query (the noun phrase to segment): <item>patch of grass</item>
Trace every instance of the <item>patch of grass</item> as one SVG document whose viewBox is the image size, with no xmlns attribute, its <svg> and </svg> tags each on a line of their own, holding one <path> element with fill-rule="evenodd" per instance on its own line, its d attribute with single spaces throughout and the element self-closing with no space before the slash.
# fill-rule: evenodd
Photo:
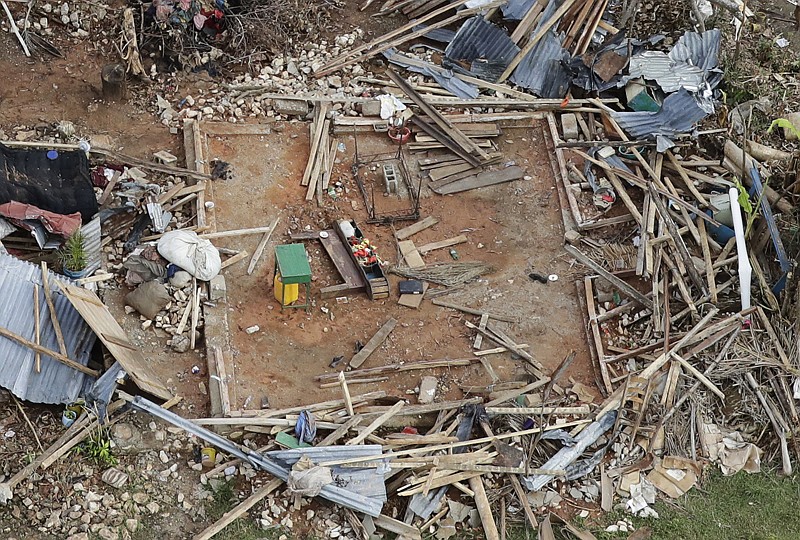
<svg viewBox="0 0 800 540">
<path fill-rule="evenodd" d="M 705 480 L 702 485 L 676 501 L 659 501 L 655 506 L 660 519 L 642 519 L 629 517 L 637 528 L 648 527 L 653 531 L 652 540 L 690 539 L 695 540 L 794 540 L 800 537 L 800 515 L 795 508 L 800 497 L 800 479 L 796 476 L 781 478 L 772 471 L 751 475 L 744 473 L 725 478 L 716 469 Z M 592 531 L 599 540 L 612 540 L 627 538 L 628 533 L 609 533 L 604 530 L 606 526 L 623 518 L 622 514 L 612 513 L 601 517 L 601 521 L 592 523 Z"/>
</svg>

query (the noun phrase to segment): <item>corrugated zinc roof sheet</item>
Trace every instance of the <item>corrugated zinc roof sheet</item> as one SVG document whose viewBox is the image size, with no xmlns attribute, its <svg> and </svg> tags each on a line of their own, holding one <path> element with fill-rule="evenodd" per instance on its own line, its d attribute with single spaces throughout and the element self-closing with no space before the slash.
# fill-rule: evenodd
<svg viewBox="0 0 800 540">
<path fill-rule="evenodd" d="M 14 393 L 18 398 L 33 402 L 54 404 L 73 402 L 82 392 L 85 386 L 91 385 L 94 379 L 44 355 L 41 356 L 41 373 L 35 373 L 35 354 L 32 350 L 9 339 L 0 337 L 0 385 Z M 58 352 L 59 348 L 42 287 L 42 276 L 40 267 L 6 254 L 0 254 L 0 326 L 31 341 L 35 341 L 34 311 L 34 284 L 39 285 L 40 345 Z M 55 281 L 72 282 L 61 276 L 49 272 L 48 279 L 58 321 L 63 332 L 68 358 L 86 366 L 96 337 L 66 297 L 62 295 Z"/>
<path fill-rule="evenodd" d="M 680 90 L 666 97 L 661 108 L 658 112 L 620 112 L 614 111 L 610 113 L 620 126 L 624 130 L 635 139 L 669 139 L 683 133 L 691 131 L 695 124 L 713 112 L 714 108 L 711 100 L 691 93 L 685 89 Z"/>
<path fill-rule="evenodd" d="M 571 84 L 572 74 L 566 67 L 570 60 L 569 52 L 561 47 L 561 40 L 553 31 L 549 31 L 543 37 L 525 57 L 513 72 L 510 80 L 514 83 L 525 88 L 540 97 L 547 98 L 554 98 L 563 97 L 567 92 Z"/>
<path fill-rule="evenodd" d="M 682 88 L 696 92 L 705 86 L 705 73 L 703 69 L 684 62 L 675 60 L 665 53 L 657 51 L 645 51 L 630 58 L 629 69 L 629 78 L 634 79 L 641 77 L 650 80 L 654 80 L 664 92 L 670 93 Z"/>
<path fill-rule="evenodd" d="M 519 21 L 525 16 L 537 0 L 510 0 L 504 5 L 501 8 L 504 19 L 509 20 L 514 20 Z"/>
<path fill-rule="evenodd" d="M 445 51 L 446 56 L 453 61 L 464 61 L 472 64 L 478 61 L 479 66 L 472 70 L 477 76 L 487 77 L 491 75 L 495 81 L 521 49 L 514 43 L 505 30 L 485 20 L 480 16 L 475 16 L 464 23 L 459 29 Z M 493 75 L 499 70 L 497 76 Z"/>
<path fill-rule="evenodd" d="M 718 67 L 718 55 L 721 42 L 721 33 L 719 29 L 713 29 L 700 33 L 687 31 L 678 41 L 668 55 L 676 61 L 681 61 L 696 66 L 705 71 L 713 70 Z"/>
<path fill-rule="evenodd" d="M 89 275 L 101 267 L 101 221 L 98 213 L 91 221 L 81 226 L 81 232 L 83 236 L 83 242 L 86 253 L 87 263 L 87 275 Z"/>
</svg>

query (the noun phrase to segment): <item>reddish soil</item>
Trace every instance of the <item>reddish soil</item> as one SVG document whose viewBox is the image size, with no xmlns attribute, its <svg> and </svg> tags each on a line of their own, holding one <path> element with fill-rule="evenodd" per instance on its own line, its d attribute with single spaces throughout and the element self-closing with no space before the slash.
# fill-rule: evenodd
<svg viewBox="0 0 800 540">
<path fill-rule="evenodd" d="M 352 135 L 340 139 L 346 146 L 334 175 L 348 190 L 336 202 L 325 196 L 325 208 L 317 208 L 315 202 L 303 203 L 305 189 L 298 184 L 307 158 L 308 138 L 305 124 L 284 124 L 267 136 L 209 137 L 209 157 L 232 162 L 235 179 L 214 184 L 215 214 L 219 231 L 268 225 L 280 213 L 282 221 L 269 249 L 252 276 L 246 276 L 246 260 L 227 269 L 231 339 L 235 357 L 238 407 L 251 395 L 254 408 L 265 395 L 273 407 L 286 407 L 339 397 L 339 389 L 320 389 L 312 382 L 315 375 L 331 371 L 327 366 L 336 355 L 351 358 L 356 340 L 365 343 L 390 316 L 400 322 L 384 345 L 367 360 L 363 367 L 436 358 L 462 358 L 471 356 L 471 332 L 462 324 L 461 315 L 425 302 L 418 311 L 396 305 L 397 276 L 389 276 L 393 294 L 389 300 L 371 301 L 364 295 L 350 295 L 347 304 L 318 299 L 319 288 L 340 282 L 328 257 L 317 242 L 306 241 L 313 274 L 312 293 L 314 305 L 309 312 L 289 309 L 282 312 L 272 293 L 272 246 L 290 241 L 285 233 L 328 228 L 333 219 L 346 217 L 356 220 L 387 262 L 396 263 L 397 257 L 390 227 L 366 224 L 367 215 L 361 195 L 349 173 L 353 148 Z M 461 260 L 478 260 L 492 264 L 497 271 L 447 297 L 447 301 L 519 316 L 523 322 L 506 330 L 518 341 L 530 344 L 533 357 L 553 369 L 572 348 L 579 354 L 569 375 L 590 385 L 593 381 L 569 268 L 560 258 L 563 234 L 560 208 L 540 127 L 509 129 L 500 139 L 503 155 L 524 167 L 533 179 L 445 197 L 423 191 L 421 215 L 438 217 L 439 224 L 412 237 L 417 246 L 465 233 L 470 241 L 455 247 Z M 458 384 L 488 384 L 492 381 L 479 363 L 469 367 L 437 370 L 443 392 L 439 399 L 461 398 Z M 358 386 L 358 392 L 380 388 L 399 397 L 417 385 L 422 372 L 392 376 L 385 384 Z M 501 381 L 518 377 L 519 364 L 505 355 L 495 355 L 490 360 Z M 260 239 L 257 235 L 219 241 L 221 246 L 253 252 Z M 381 136 L 359 136 L 359 145 L 377 152 L 388 146 Z M 532 282 L 526 275 L 531 271 L 559 274 L 559 281 L 546 285 Z M 447 248 L 424 256 L 427 263 L 451 261 Z M 249 336 L 244 330 L 256 324 L 261 330 Z M 418 155 L 407 160 L 414 165 Z"/>
</svg>

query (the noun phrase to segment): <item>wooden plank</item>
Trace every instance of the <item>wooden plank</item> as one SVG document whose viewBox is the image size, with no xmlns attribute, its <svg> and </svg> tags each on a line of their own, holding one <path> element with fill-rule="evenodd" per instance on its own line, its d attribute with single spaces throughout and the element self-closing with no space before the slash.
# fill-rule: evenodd
<svg viewBox="0 0 800 540">
<path fill-rule="evenodd" d="M 573 6 L 577 0 L 566 0 L 552 15 L 546 22 L 539 22 L 536 33 L 512 60 L 500 77 L 497 82 L 501 83 L 507 80 L 520 63 L 531 51 L 536 45 L 550 30 L 550 28 L 559 22 L 564 14 Z"/>
<path fill-rule="evenodd" d="M 476 351 L 472 353 L 477 357 L 480 357 L 493 354 L 497 354 L 509 351 L 508 347 L 500 346 L 494 348 Z M 528 344 L 517 344 L 517 348 L 524 349 L 530 348 Z M 476 334 L 476 338 L 479 336 L 484 337 L 480 332 Z M 480 330 L 480 325 L 478 327 Z"/>
<path fill-rule="evenodd" d="M 387 421 L 394 416 L 405 406 L 406 402 L 401 400 L 396 403 L 387 411 L 377 418 L 354 438 L 348 441 L 345 445 L 356 445 L 364 441 L 366 438 Z"/>
<path fill-rule="evenodd" d="M 159 378 L 150 366 L 149 361 L 140 351 L 121 346 L 108 340 L 103 336 L 112 336 L 118 341 L 130 343 L 127 335 L 94 292 L 56 281 L 58 286 L 87 323 L 108 349 L 112 355 L 122 366 L 137 386 L 143 390 L 165 400 L 171 399 L 173 395 Z"/>
<path fill-rule="evenodd" d="M 345 245 L 333 229 L 324 231 L 328 234 L 326 238 L 317 235 L 317 237 L 344 281 L 349 287 L 361 288 L 366 286 L 363 276 L 350 255 L 349 246 Z"/>
<path fill-rule="evenodd" d="M 476 476 L 469 479 L 469 486 L 475 494 L 474 499 L 484 530 L 486 540 L 500 540 L 500 536 L 493 518 L 491 507 L 485 491 L 483 482 L 481 476 Z"/>
<path fill-rule="evenodd" d="M 216 522 L 193 537 L 196 540 L 209 540 L 236 520 L 271 493 L 277 489 L 283 484 L 282 480 L 275 478 L 257 490 L 248 498 L 231 510 L 227 512 Z"/>
<path fill-rule="evenodd" d="M 315 446 L 320 447 L 329 446 L 335 443 L 344 436 L 351 429 L 358 425 L 364 418 L 360 415 L 353 415 L 344 423 Z"/>
<path fill-rule="evenodd" d="M 398 300 L 398 305 L 400 305 L 414 309 L 418 309 L 422 302 L 429 286 L 428 282 L 423 282 L 423 290 L 422 294 L 401 294 Z"/>
<path fill-rule="evenodd" d="M 338 382 L 340 386 L 343 395 L 343 399 L 348 415 L 352 417 L 354 414 L 354 410 L 352 401 L 347 382 L 346 377 L 343 371 L 340 371 L 338 375 Z"/>
<path fill-rule="evenodd" d="M 315 103 L 316 111 L 314 125 L 314 136 L 310 141 L 309 157 L 301 181 L 301 186 L 308 186 L 311 180 L 312 173 L 317 156 L 320 144 L 324 134 L 323 126 L 326 122 L 326 116 L 330 106 L 327 102 Z"/>
<path fill-rule="evenodd" d="M 520 318 L 518 317 L 491 312 L 487 312 L 486 311 L 468 307 L 449 302 L 437 298 L 432 300 L 433 304 L 438 306 L 447 308 L 478 316 L 482 316 L 486 312 L 491 319 L 498 321 L 512 323 L 520 323 Z"/>
<path fill-rule="evenodd" d="M 5 328 L 0 327 L 0 336 L 10 339 L 34 351 L 49 357 L 85 374 L 95 377 L 99 377 L 100 373 L 87 367 L 43 346 L 37 344 Z"/>
<path fill-rule="evenodd" d="M 269 231 L 265 233 L 258 245 L 252 257 L 247 269 L 247 274 L 251 275 L 255 268 L 263 253 L 265 248 L 268 243 L 280 220 L 280 216 L 273 223 Z"/>
<path fill-rule="evenodd" d="M 39 291 L 39 288 L 38 284 L 34 284 L 34 330 L 35 344 L 39 347 L 41 344 L 40 321 Z M 36 350 L 35 357 L 35 373 L 41 373 L 41 353 Z"/>
<path fill-rule="evenodd" d="M 426 244 L 417 248 L 417 251 L 421 254 L 419 255 L 424 255 L 431 251 L 445 248 L 464 243 L 468 241 L 467 237 L 464 235 L 459 235 L 459 236 L 439 241 Z"/>
<path fill-rule="evenodd" d="M 241 261 L 249 256 L 249 253 L 245 250 L 243 250 L 226 259 L 221 265 L 220 270 L 222 270 L 228 267 Z"/>
<path fill-rule="evenodd" d="M 411 268 L 420 268 L 425 266 L 424 260 L 422 258 L 412 240 L 403 240 L 398 242 L 398 246 L 406 264 Z"/>
<path fill-rule="evenodd" d="M 221 406 L 221 413 L 226 416 L 230 414 L 231 410 L 231 403 L 230 398 L 227 372 L 222 349 L 218 346 L 212 346 L 212 352 L 214 360 L 216 372 L 214 379 L 219 390 Z"/>
<path fill-rule="evenodd" d="M 233 237 L 239 236 L 261 234 L 266 233 L 272 230 L 272 226 L 259 227 L 224 231 L 209 233 L 204 233 L 199 235 L 201 238 L 210 239 Z"/>
<path fill-rule="evenodd" d="M 328 145 L 328 134 L 330 127 L 330 119 L 325 118 L 321 128 L 319 128 L 322 134 L 315 138 L 317 146 L 310 158 L 313 162 L 309 178 L 307 191 L 304 200 L 309 201 L 313 199 L 318 187 L 321 189 L 320 174 L 327 169 L 327 158 L 326 154 Z"/>
<path fill-rule="evenodd" d="M 513 166 L 497 171 L 485 171 L 477 175 L 449 183 L 434 192 L 442 195 L 457 193 L 470 190 L 504 183 L 520 179 L 524 177 L 524 173 L 523 169 L 517 166 Z"/>
<path fill-rule="evenodd" d="M 476 335 L 474 341 L 473 345 L 473 349 L 480 351 L 483 339 L 483 335 L 480 331 L 485 331 L 489 320 L 489 314 L 484 312 L 481 316 L 478 327 L 479 331 Z M 502 346 L 501 349 L 508 350 Z"/>
<path fill-rule="evenodd" d="M 427 217 L 415 223 L 395 232 L 395 238 L 398 240 L 405 240 L 411 236 L 435 225 L 438 223 L 438 219 L 432 216 L 427 216 Z"/>
<path fill-rule="evenodd" d="M 397 324 L 397 320 L 393 318 L 390 318 L 357 354 L 353 356 L 349 363 L 350 368 L 359 368 L 364 362 L 385 340 Z"/>
<path fill-rule="evenodd" d="M 444 27 L 464 18 L 480 13 L 486 6 L 474 9 L 464 9 L 452 16 L 426 26 L 420 30 L 413 31 L 414 27 L 438 17 L 467 3 L 468 0 L 459 0 L 439 8 L 392 31 L 385 34 L 369 43 L 360 46 L 350 51 L 346 51 L 330 61 L 314 74 L 317 78 L 328 75 L 348 65 L 365 60 L 390 48 L 395 47 L 410 40 L 420 37 L 435 29 Z"/>
<path fill-rule="evenodd" d="M 47 264 L 45 261 L 41 261 L 42 280 L 45 299 L 48 307 L 51 320 L 56 336 L 60 351 L 63 356 L 68 356 L 68 354 L 64 338 L 60 324 L 58 320 L 52 295 L 49 282 L 49 274 Z"/>
<path fill-rule="evenodd" d="M 118 171 L 114 171 L 111 179 L 106 186 L 101 196 L 98 201 L 99 206 L 103 206 L 107 202 L 113 192 L 114 187 L 115 188 L 121 177 L 121 173 Z"/>
<path fill-rule="evenodd" d="M 590 342 L 593 342 L 603 383 L 608 394 L 612 393 L 614 389 L 605 359 L 605 352 L 596 311 L 594 291 L 591 277 L 584 277 L 584 289 L 587 311 L 589 319 Z"/>
<path fill-rule="evenodd" d="M 423 540 L 419 529 L 413 526 L 392 518 L 383 514 L 378 517 L 373 519 L 374 525 L 390 532 L 398 534 L 398 538 L 406 540 Z"/>
<path fill-rule="evenodd" d="M 590 268 L 630 298 L 638 302 L 649 309 L 653 310 L 653 301 L 638 291 L 618 277 L 609 272 L 590 258 L 571 245 L 565 243 L 564 250 L 581 263 Z"/>
<path fill-rule="evenodd" d="M 480 171 L 480 168 L 477 168 L 468 163 L 461 163 L 452 165 L 431 170 L 428 175 L 432 181 L 437 181 L 455 174 L 467 171 L 475 171 L 474 174 Z"/>
<path fill-rule="evenodd" d="M 398 85 L 398 86 L 436 125 L 439 129 L 443 131 L 446 137 L 453 141 L 467 153 L 477 158 L 481 161 L 485 161 L 489 159 L 489 155 L 485 152 L 470 139 L 451 122 L 445 118 L 442 114 L 431 105 L 415 90 L 411 86 L 406 79 L 389 67 L 386 71 L 387 76 Z M 446 142 L 439 137 L 435 138 L 441 142 Z"/>
</svg>

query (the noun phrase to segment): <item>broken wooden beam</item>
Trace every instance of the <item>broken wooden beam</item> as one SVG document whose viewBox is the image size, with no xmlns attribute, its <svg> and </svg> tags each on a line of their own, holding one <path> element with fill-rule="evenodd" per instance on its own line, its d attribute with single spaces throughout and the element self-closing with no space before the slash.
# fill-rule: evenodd
<svg viewBox="0 0 800 540">
<path fill-rule="evenodd" d="M 397 320 L 391 317 L 368 342 L 360 351 L 353 356 L 349 363 L 350 368 L 359 368 L 366 360 L 386 339 L 397 324 Z"/>
</svg>

